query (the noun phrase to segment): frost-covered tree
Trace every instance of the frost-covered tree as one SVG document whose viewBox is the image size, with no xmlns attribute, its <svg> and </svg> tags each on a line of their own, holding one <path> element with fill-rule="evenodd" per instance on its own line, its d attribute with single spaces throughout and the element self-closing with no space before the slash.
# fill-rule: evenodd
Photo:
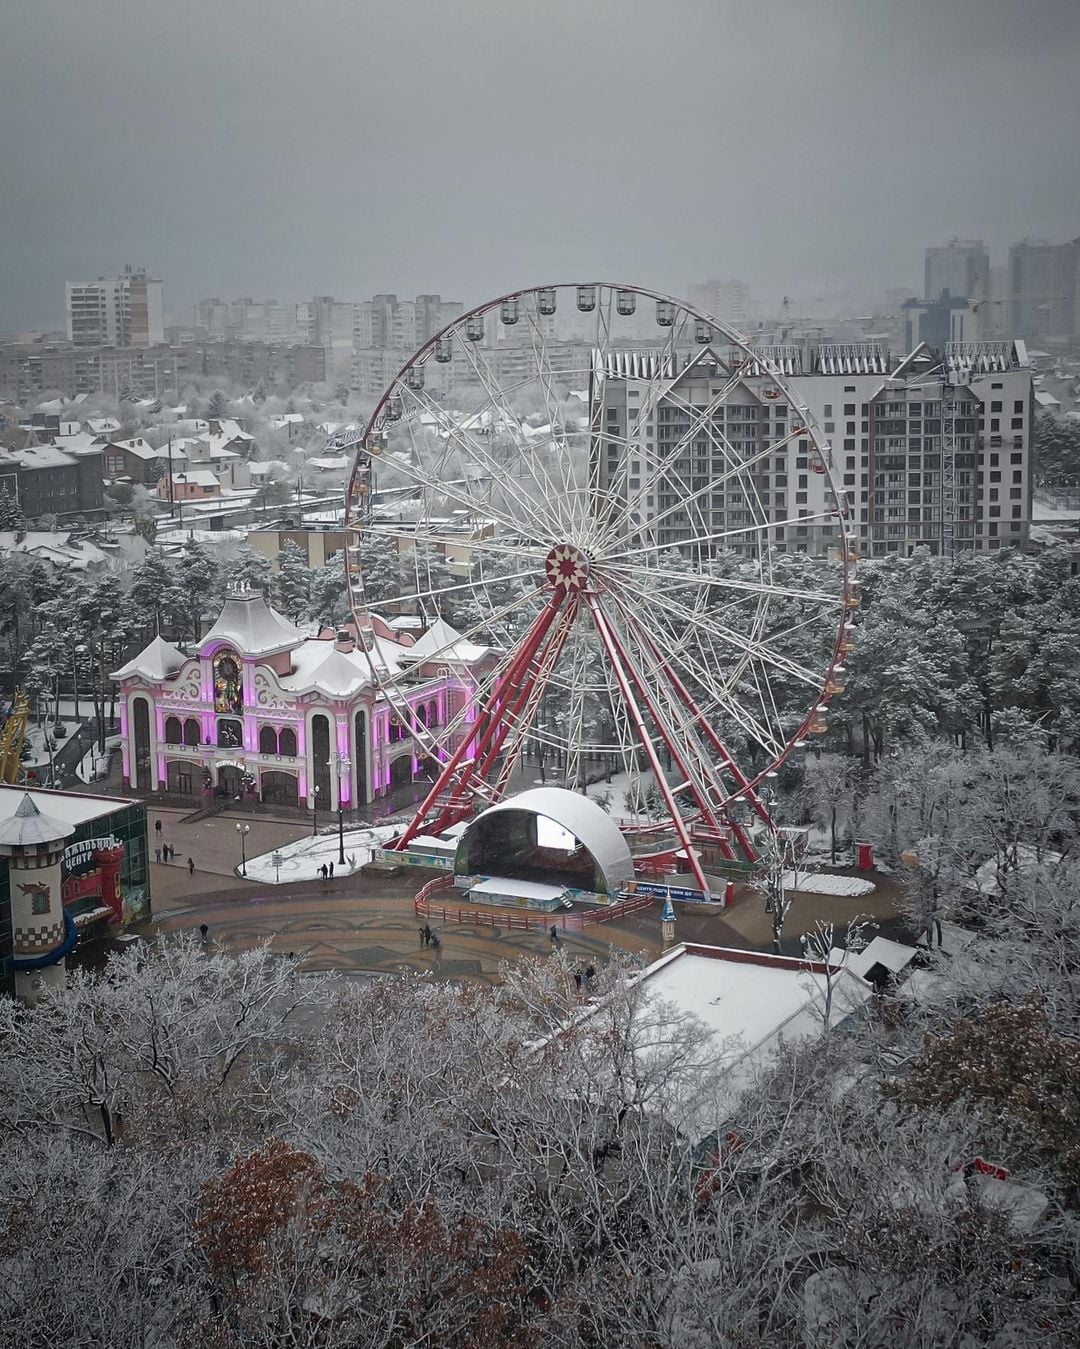
<svg viewBox="0 0 1080 1349">
<path fill-rule="evenodd" d="M 171 617 L 181 635 L 197 642 L 201 632 L 202 620 L 216 610 L 220 585 L 220 569 L 209 553 L 199 545 L 189 539 L 174 570 L 173 581 L 169 596 Z"/>
<path fill-rule="evenodd" d="M 292 540 L 286 540 L 279 551 L 278 560 L 278 570 L 273 582 L 273 592 L 275 605 L 288 617 L 295 622 L 305 615 L 310 605 L 312 577 L 305 550 Z"/>
<path fill-rule="evenodd" d="M 6 488 L 0 491 L 0 530 L 6 531 L 15 530 L 25 529 L 25 519 L 20 505 L 8 492 Z"/>
</svg>

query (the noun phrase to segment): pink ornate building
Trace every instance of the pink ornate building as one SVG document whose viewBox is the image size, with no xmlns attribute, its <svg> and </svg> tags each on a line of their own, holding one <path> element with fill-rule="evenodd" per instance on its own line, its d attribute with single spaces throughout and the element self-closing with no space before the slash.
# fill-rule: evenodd
<svg viewBox="0 0 1080 1349">
<path fill-rule="evenodd" d="M 114 675 L 120 688 L 124 784 L 137 792 L 160 791 L 183 797 L 229 796 L 335 810 L 357 808 L 411 781 L 421 769 L 414 742 L 372 682 L 368 656 L 357 646 L 353 630 L 315 637 L 305 635 L 256 593 L 231 593 L 213 627 L 189 656 L 159 637 Z M 494 657 L 493 651 L 466 643 L 449 625 L 438 619 L 420 636 L 400 634 L 376 619 L 374 632 L 365 633 L 406 694 L 414 715 L 426 726 L 443 726 L 469 701 L 475 679 Z"/>
</svg>

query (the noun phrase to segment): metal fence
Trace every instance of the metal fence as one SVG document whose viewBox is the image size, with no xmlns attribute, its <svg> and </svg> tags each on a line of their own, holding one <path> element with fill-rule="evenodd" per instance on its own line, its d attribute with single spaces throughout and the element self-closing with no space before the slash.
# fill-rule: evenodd
<svg viewBox="0 0 1080 1349">
<path fill-rule="evenodd" d="M 540 914 L 517 914 L 438 905 L 432 902 L 433 896 L 454 886 L 452 877 L 438 877 L 424 885 L 414 897 L 414 911 L 419 918 L 434 919 L 446 925 L 470 926 L 490 929 L 501 928 L 511 931 L 546 933 L 554 926 L 562 930 L 582 930 L 602 923 L 616 920 L 629 914 L 652 906 L 656 902 L 653 896 L 637 896 L 614 905 L 581 912 L 559 912 Z"/>
</svg>

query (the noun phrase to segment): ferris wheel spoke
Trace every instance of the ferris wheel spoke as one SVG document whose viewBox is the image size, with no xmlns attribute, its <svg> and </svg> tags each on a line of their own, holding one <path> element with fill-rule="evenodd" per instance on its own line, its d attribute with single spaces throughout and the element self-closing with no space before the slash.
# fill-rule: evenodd
<svg viewBox="0 0 1080 1349">
<path fill-rule="evenodd" d="M 762 461 L 770 457 L 773 452 L 771 448 L 762 451 L 725 472 L 717 478 L 711 478 L 701 487 L 693 491 L 685 498 L 656 514 L 650 515 L 642 524 L 642 529 L 654 529 L 672 516 L 685 511 L 701 499 L 709 497 L 732 478 L 752 468 Z"/>
<path fill-rule="evenodd" d="M 754 658 L 772 665 L 778 670 L 797 679 L 811 687 L 819 689 L 822 683 L 821 677 L 780 653 L 774 651 L 765 643 L 746 639 L 724 625 L 713 621 L 710 616 L 708 623 L 709 633 L 727 644 Z M 666 592 L 662 595 L 656 595 L 624 581 L 623 585 L 640 600 L 656 607 L 660 613 L 683 619 L 687 624 L 699 629 L 703 621 L 703 615 L 678 603 Z"/>
<path fill-rule="evenodd" d="M 521 432 L 518 420 L 477 344 L 468 344 L 467 351 L 470 365 L 485 394 L 489 404 L 499 415 L 506 433 L 513 442 L 517 452 L 519 465 L 529 471 L 542 500 L 547 500 L 553 486 L 548 478 L 546 488 L 535 473 L 534 462 L 535 456 L 528 441 Z M 529 510 L 530 517 L 535 521 L 539 520 L 534 507 Z"/>
<path fill-rule="evenodd" d="M 557 627 L 542 655 L 541 662 L 534 680 L 526 684 L 511 713 L 508 729 L 497 746 L 504 756 L 495 787 L 495 799 L 501 798 L 520 761 L 523 752 L 531 737 L 532 728 L 547 691 L 552 673 L 565 646 L 568 636 L 575 626 L 576 604 L 563 607 Z"/>
<path fill-rule="evenodd" d="M 695 682 L 706 694 L 709 703 L 704 710 L 706 714 L 714 707 L 724 707 L 745 732 L 751 736 L 767 754 L 777 758 L 782 751 L 782 740 L 772 733 L 735 695 L 736 680 L 730 677 L 718 683 L 717 673 L 726 663 L 722 653 L 711 651 L 711 644 L 705 647 L 711 658 L 706 660 L 704 654 L 687 649 L 682 652 L 682 663 Z M 752 658 L 747 654 L 739 670 L 745 670 Z M 664 631 L 662 626 L 653 624 L 658 634 Z"/>
<path fill-rule="evenodd" d="M 633 668 L 599 598 L 591 592 L 586 592 L 586 598 L 596 629 L 612 663 L 616 679 L 653 772 L 656 784 L 664 800 L 672 823 L 686 852 L 689 865 L 703 892 L 709 895 L 710 886 L 701 868 L 684 819 L 659 760 L 655 743 L 644 718 L 636 693 L 647 699 L 647 694 L 639 675 L 635 678 Z M 678 762 L 678 751 L 655 708 L 648 708 L 669 751 Z M 690 777 L 681 761 L 679 771 Z"/>
<path fill-rule="evenodd" d="M 505 466 L 490 457 L 480 442 L 480 438 L 463 432 L 460 425 L 422 391 L 408 390 L 417 405 L 434 416 L 442 419 L 442 425 L 449 439 L 455 440 L 464 451 L 487 470 L 494 488 L 495 483 L 522 510 L 525 520 L 534 528 L 543 528 L 534 502 L 530 501 L 526 494 L 520 490 Z M 418 453 L 414 444 L 414 457 Z"/>
<path fill-rule="evenodd" d="M 656 543 L 617 553 L 604 553 L 598 559 L 606 564 L 625 559 L 633 559 L 641 555 L 685 547 L 700 547 L 720 540 L 759 534 L 772 528 L 789 525 L 805 526 L 815 522 L 832 518 L 830 513 L 818 512 L 802 516 L 776 520 L 765 519 L 753 525 L 735 527 L 691 538 L 677 543 Z"/>
<path fill-rule="evenodd" d="M 821 603 L 835 606 L 840 602 L 838 596 L 818 592 L 797 590 L 764 582 L 738 580 L 730 577 L 702 574 L 671 572 L 659 569 L 624 564 L 610 569 L 615 576 L 629 575 L 660 581 L 674 589 L 684 586 L 713 587 L 760 596 L 781 597 Z"/>
<path fill-rule="evenodd" d="M 475 591 L 475 582 L 470 581 L 457 584 L 437 587 L 411 593 L 406 597 L 409 602 L 422 599 L 437 599 L 450 594 Z M 400 607 L 403 601 L 400 597 L 366 602 L 366 608 L 371 611 L 376 611 L 390 607 Z M 510 582 L 520 580 L 536 580 L 536 571 L 535 569 L 498 577 L 501 582 Z M 430 581 L 430 570 L 427 579 Z"/>
<path fill-rule="evenodd" d="M 370 536 L 387 539 L 402 539 L 415 543 L 464 549 L 471 553 L 512 558 L 518 563 L 526 559 L 542 560 L 548 550 L 524 545 L 499 544 L 489 539 L 475 540 L 466 536 L 435 533 L 425 530 L 420 537 L 415 523 L 412 528 L 394 526 L 388 523 L 372 523 L 364 526 L 362 538 Z M 351 545 L 352 550 L 356 551 L 356 545 Z M 362 541 L 359 549 L 362 555 Z"/>
<path fill-rule="evenodd" d="M 552 432 L 550 447 L 560 473 L 562 490 L 570 497 L 573 488 L 572 471 L 564 422 L 553 385 L 553 373 L 546 338 L 537 322 L 537 316 L 532 306 L 526 306 L 525 315 L 538 378 L 542 391 L 549 424 Z M 557 496 L 554 503 L 562 524 L 561 504 Z"/>
<path fill-rule="evenodd" d="M 707 423 L 727 397 L 730 386 L 726 386 L 701 409 L 698 418 L 652 468 L 631 498 L 628 494 L 623 509 L 625 519 L 670 474 L 679 486 L 688 490 L 680 475 L 675 471 L 675 466 L 685 455 L 688 447 L 703 425 Z M 643 409 L 639 411 L 636 437 L 627 439 L 627 447 L 622 459 L 624 467 L 617 476 L 616 489 L 618 493 L 629 492 L 629 476 L 633 453 L 645 462 L 648 457 L 641 443 L 641 436 L 653 409 Z M 609 528 L 607 541 L 618 533 L 616 529 Z M 667 396 L 669 400 L 675 383 L 675 378 L 670 383 Z"/>
<path fill-rule="evenodd" d="M 680 743 L 693 759 L 702 785 L 714 807 L 718 808 L 729 794 L 719 777 L 706 741 L 710 736 L 710 729 L 671 667 L 670 661 L 629 606 L 616 600 L 627 630 L 634 635 L 646 673 L 651 674 L 654 687 L 668 705 L 674 729 L 680 737 Z"/>
</svg>

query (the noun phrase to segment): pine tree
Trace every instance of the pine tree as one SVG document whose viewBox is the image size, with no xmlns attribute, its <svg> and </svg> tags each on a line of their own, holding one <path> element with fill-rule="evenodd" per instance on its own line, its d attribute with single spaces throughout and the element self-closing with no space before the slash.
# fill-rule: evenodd
<svg viewBox="0 0 1080 1349">
<path fill-rule="evenodd" d="M 285 615 L 295 622 L 307 613 L 311 600 L 312 574 L 304 549 L 291 540 L 287 540 L 280 550 L 278 560 L 278 570 L 273 589 L 275 604 Z"/>
<path fill-rule="evenodd" d="M 174 569 L 156 552 L 150 551 L 134 571 L 128 595 L 136 620 L 140 624 L 146 639 L 161 632 L 165 613 L 169 609 L 170 594 L 175 583 Z"/>
<path fill-rule="evenodd" d="M 0 490 L 0 531 L 21 530 L 25 528 L 25 519 L 21 507 L 17 501 L 13 499 L 6 489 Z"/>
<path fill-rule="evenodd" d="M 179 629 L 195 641 L 199 639 L 202 620 L 217 607 L 220 578 L 219 568 L 207 552 L 196 543 L 189 541 L 175 571 L 169 597 L 172 614 Z"/>
</svg>

